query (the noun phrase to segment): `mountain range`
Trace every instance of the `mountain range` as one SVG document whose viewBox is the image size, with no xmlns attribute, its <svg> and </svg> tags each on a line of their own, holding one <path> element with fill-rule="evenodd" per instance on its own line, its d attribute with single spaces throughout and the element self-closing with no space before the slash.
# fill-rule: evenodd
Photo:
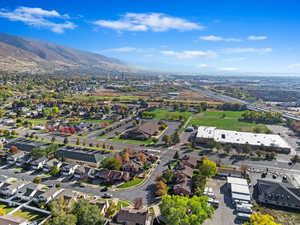
<svg viewBox="0 0 300 225">
<path fill-rule="evenodd" d="M 0 72 L 23 74 L 54 74 L 58 73 L 63 74 L 97 74 L 108 73 L 131 72 L 135 70 L 135 69 L 127 65 L 116 59 L 111 58 L 98 54 L 77 50 L 52 43 L 44 41 L 35 40 L 7 34 L 3 33 L 0 33 Z"/>
</svg>

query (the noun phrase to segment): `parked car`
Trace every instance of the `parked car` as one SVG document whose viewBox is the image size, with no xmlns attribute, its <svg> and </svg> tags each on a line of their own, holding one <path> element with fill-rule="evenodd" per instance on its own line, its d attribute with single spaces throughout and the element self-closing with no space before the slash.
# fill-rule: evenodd
<svg viewBox="0 0 300 225">
<path fill-rule="evenodd" d="M 107 193 L 106 192 L 103 196 L 103 198 L 112 198 L 112 195 Z"/>
<path fill-rule="evenodd" d="M 103 188 L 99 191 L 104 192 L 105 192 L 109 189 L 106 187 Z"/>
</svg>

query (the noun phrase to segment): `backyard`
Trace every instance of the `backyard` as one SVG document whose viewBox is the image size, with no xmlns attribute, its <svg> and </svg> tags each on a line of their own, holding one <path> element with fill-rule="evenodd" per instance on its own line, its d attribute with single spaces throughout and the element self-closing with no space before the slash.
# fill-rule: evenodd
<svg viewBox="0 0 300 225">
<path fill-rule="evenodd" d="M 240 116 L 246 111 L 207 111 L 194 115 L 192 118 L 189 123 L 189 125 L 202 126 L 213 126 L 222 129 L 239 131 L 256 132 L 254 131 L 261 133 L 268 133 L 270 132 L 266 126 L 265 124 L 259 124 L 247 122 L 239 121 Z"/>
</svg>

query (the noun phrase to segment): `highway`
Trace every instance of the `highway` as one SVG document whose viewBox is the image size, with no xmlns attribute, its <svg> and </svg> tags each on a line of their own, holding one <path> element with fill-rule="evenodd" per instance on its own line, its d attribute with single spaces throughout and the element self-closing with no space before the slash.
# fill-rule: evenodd
<svg viewBox="0 0 300 225">
<path fill-rule="evenodd" d="M 247 101 L 235 98 L 228 96 L 209 90 L 205 88 L 200 87 L 198 88 L 191 88 L 191 90 L 199 92 L 203 95 L 214 99 L 220 101 L 227 103 L 238 103 L 245 104 L 249 110 L 255 111 L 274 112 L 282 114 L 283 117 L 295 120 L 300 121 L 300 117 L 289 113 L 284 112 L 280 110 L 275 109 L 270 107 L 261 106 L 261 105 L 255 103 L 251 103 Z"/>
</svg>

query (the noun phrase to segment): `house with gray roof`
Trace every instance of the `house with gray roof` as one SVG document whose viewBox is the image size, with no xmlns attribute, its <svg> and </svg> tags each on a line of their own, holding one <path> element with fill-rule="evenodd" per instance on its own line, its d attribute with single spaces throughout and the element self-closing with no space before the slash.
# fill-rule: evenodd
<svg viewBox="0 0 300 225">
<path fill-rule="evenodd" d="M 24 157 L 25 153 L 21 151 L 18 152 L 14 154 L 10 154 L 6 156 L 8 157 L 6 159 L 8 164 L 10 165 L 14 165 L 17 161 L 18 159 L 22 159 Z"/>
<path fill-rule="evenodd" d="M 40 202 L 46 203 L 46 204 L 55 199 L 57 195 L 63 191 L 63 189 L 53 188 L 51 188 L 47 190 L 38 195 L 35 195 L 35 196 L 33 200 L 36 203 L 42 203 Z"/>
<path fill-rule="evenodd" d="M 34 170 L 38 170 L 42 168 L 43 168 L 44 164 L 46 163 L 48 159 L 45 157 L 40 157 L 42 158 L 38 158 L 32 161 L 31 164 L 31 168 Z"/>
<path fill-rule="evenodd" d="M 60 166 L 61 168 L 62 162 L 54 158 L 50 160 L 45 163 L 43 167 L 43 172 L 47 173 L 51 172 L 52 168 L 56 166 L 59 170 Z"/>
<path fill-rule="evenodd" d="M 15 194 L 20 189 L 26 184 L 21 181 L 17 181 L 13 183 L 5 183 L 1 186 L 0 191 L 1 194 L 7 196 L 11 196 Z"/>
</svg>

